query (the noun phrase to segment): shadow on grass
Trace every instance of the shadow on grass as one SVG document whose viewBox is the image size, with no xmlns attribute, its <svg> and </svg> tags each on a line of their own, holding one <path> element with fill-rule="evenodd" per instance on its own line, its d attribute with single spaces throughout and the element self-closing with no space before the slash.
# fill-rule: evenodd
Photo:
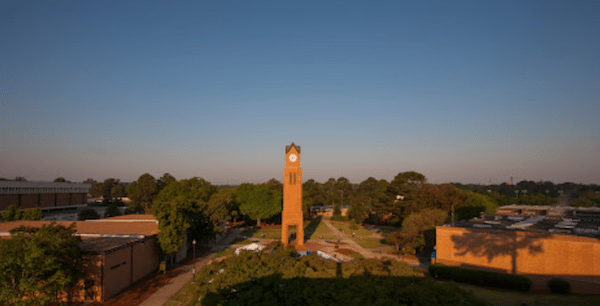
<svg viewBox="0 0 600 306">
<path fill-rule="evenodd" d="M 310 222 L 304 229 L 304 239 L 306 240 L 311 239 L 320 223 L 322 218 L 321 216 L 320 216 L 310 221 L 312 222 Z"/>
</svg>

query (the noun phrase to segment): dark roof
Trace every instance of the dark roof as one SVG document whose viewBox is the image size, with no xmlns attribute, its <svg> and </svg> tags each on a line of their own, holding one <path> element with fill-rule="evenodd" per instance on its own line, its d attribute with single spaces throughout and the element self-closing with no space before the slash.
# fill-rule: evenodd
<svg viewBox="0 0 600 306">
<path fill-rule="evenodd" d="M 292 149 L 290 148 L 295 148 L 298 153 L 301 153 L 301 147 L 294 144 L 294 142 L 292 142 L 292 144 L 288 146 L 286 146 L 286 154 Z"/>
<path fill-rule="evenodd" d="M 498 215 L 496 216 L 485 216 L 469 220 L 465 220 L 455 223 L 455 227 L 513 231 L 515 230 L 520 231 L 564 234 L 589 237 L 600 238 L 600 218 L 578 217 L 568 217 L 528 216 L 521 215 L 519 216 L 508 216 Z"/>
<path fill-rule="evenodd" d="M 140 242 L 144 240 L 144 238 L 132 238 L 110 237 L 99 237 L 93 238 L 84 239 L 80 242 L 79 247 L 82 252 L 87 254 L 91 254 L 104 253 L 116 250 L 122 248 L 127 247 L 133 244 Z"/>
</svg>

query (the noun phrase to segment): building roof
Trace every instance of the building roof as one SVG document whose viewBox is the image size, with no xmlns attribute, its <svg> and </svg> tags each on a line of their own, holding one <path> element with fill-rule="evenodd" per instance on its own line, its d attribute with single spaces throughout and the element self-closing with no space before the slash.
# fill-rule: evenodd
<svg viewBox="0 0 600 306">
<path fill-rule="evenodd" d="M 26 181 L 0 181 L 0 194 L 17 194 L 40 193 L 88 193 L 91 186 L 91 184 L 83 183 L 57 182 L 48 182 Z"/>
<path fill-rule="evenodd" d="M 301 152 L 301 147 L 294 144 L 294 142 L 293 142 L 290 144 L 292 145 L 286 146 L 286 154 L 293 148 L 295 148 L 298 153 L 300 154 Z"/>
<path fill-rule="evenodd" d="M 537 215 L 533 216 L 519 215 L 511 216 L 498 215 L 494 216 L 484 216 L 469 220 L 465 220 L 455 223 L 454 227 L 484 229 L 510 231 L 523 231 L 532 232 L 551 233 L 600 238 L 600 218 L 592 217 L 583 217 L 579 218 L 569 217 L 550 217 Z M 451 226 L 447 224 L 443 226 Z"/>
<path fill-rule="evenodd" d="M 74 223 L 76 227 L 76 232 L 82 236 L 97 234 L 122 235 L 139 235 L 150 236 L 158 234 L 158 221 L 151 215 L 127 215 L 122 216 L 96 220 L 78 221 L 18 221 L 4 222 L 0 223 L 0 232 L 5 234 L 11 230 L 20 226 L 39 227 L 53 223 L 62 225 L 67 227 Z"/>
<path fill-rule="evenodd" d="M 79 246 L 82 252 L 87 253 L 101 253 L 108 252 L 125 247 L 139 242 L 143 242 L 149 236 L 153 236 L 159 233 L 158 222 L 153 215 L 126 215 L 96 220 L 78 221 L 18 221 L 4 222 L 0 223 L 0 237 L 8 238 L 10 235 L 9 231 L 15 228 L 22 226 L 34 227 L 38 228 L 53 223 L 67 227 L 74 223 L 76 227 L 76 235 L 81 237 L 82 240 Z"/>
<path fill-rule="evenodd" d="M 92 238 L 82 239 L 79 245 L 80 250 L 84 253 L 103 253 L 113 251 L 121 248 L 126 247 L 144 240 L 144 238 L 131 238 L 109 237 L 98 237 Z"/>
</svg>

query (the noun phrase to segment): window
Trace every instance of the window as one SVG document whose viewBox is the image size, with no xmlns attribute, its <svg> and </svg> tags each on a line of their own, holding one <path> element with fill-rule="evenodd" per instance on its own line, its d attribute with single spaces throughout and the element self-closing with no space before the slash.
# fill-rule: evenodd
<svg viewBox="0 0 600 306">
<path fill-rule="evenodd" d="M 291 186 L 292 182 L 292 173 L 289 173 L 289 183 Z"/>
<path fill-rule="evenodd" d="M 296 173 L 293 173 L 293 184 L 296 184 Z"/>
</svg>

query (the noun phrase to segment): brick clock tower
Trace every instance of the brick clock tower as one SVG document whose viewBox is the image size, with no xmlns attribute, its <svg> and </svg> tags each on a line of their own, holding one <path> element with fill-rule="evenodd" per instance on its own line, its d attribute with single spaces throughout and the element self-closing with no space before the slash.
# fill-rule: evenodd
<svg viewBox="0 0 600 306">
<path fill-rule="evenodd" d="M 303 214 L 302 207 L 302 170 L 300 167 L 300 146 L 295 145 L 292 141 L 292 145 L 286 146 L 286 153 L 283 183 L 283 201 L 282 224 L 282 243 L 287 246 L 289 243 L 289 226 L 296 226 L 296 235 L 295 246 L 297 250 L 304 250 Z"/>
</svg>

